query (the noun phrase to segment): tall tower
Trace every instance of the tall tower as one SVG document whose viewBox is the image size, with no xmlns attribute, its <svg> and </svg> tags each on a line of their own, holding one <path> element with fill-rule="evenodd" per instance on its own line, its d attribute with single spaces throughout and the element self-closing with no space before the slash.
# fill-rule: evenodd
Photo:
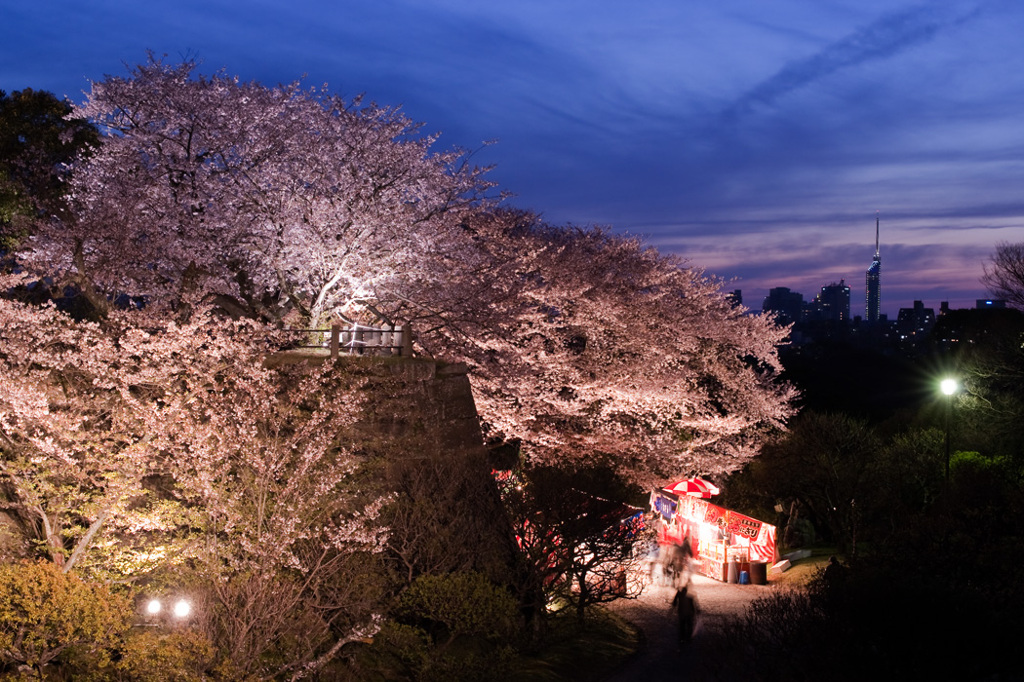
<svg viewBox="0 0 1024 682">
<path fill-rule="evenodd" d="M 880 316 L 880 271 L 881 267 L 879 249 L 879 217 L 876 211 L 876 248 L 873 260 L 866 272 L 866 307 L 865 316 L 867 323 L 871 324 L 878 323 Z"/>
</svg>

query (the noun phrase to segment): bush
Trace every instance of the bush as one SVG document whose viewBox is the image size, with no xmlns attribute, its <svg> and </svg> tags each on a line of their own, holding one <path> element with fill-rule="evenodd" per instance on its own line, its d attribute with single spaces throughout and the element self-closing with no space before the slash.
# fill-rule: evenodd
<svg viewBox="0 0 1024 682">
<path fill-rule="evenodd" d="M 435 643 L 445 646 L 459 637 L 477 637 L 492 641 L 504 641 L 516 631 L 518 604 L 508 591 L 491 583 L 483 574 L 473 572 L 435 576 L 421 576 L 402 594 L 397 611 L 400 620 L 419 626 L 431 634 Z"/>
<path fill-rule="evenodd" d="M 198 632 L 189 630 L 167 633 L 149 630 L 133 632 L 124 641 L 120 658 L 115 665 L 118 681 L 123 682 L 147 682 L 153 680 L 168 682 L 197 682 L 207 679 L 204 673 L 207 666 L 214 658 L 214 651 L 209 641 Z"/>
<path fill-rule="evenodd" d="M 394 619 L 384 625 L 369 647 L 358 648 L 350 662 L 349 674 L 360 681 L 410 679 L 426 682 L 435 680 L 446 682 L 507 679 L 519 663 L 515 644 L 519 623 L 517 602 L 505 588 L 494 584 L 483 574 L 474 571 L 441 575 L 426 575 L 418 577 L 400 596 L 393 613 Z"/>
<path fill-rule="evenodd" d="M 24 561 L 0 564 L 0 659 L 7 670 L 26 665 L 41 675 L 43 670 L 64 660 L 85 656 L 89 657 L 93 668 L 110 665 L 110 653 L 128 630 L 133 609 L 128 600 L 112 593 L 104 586 L 87 583 L 72 575 L 65 574 L 53 563 Z"/>
<path fill-rule="evenodd" d="M 857 565 L 832 577 L 820 574 L 807 589 L 782 592 L 754 601 L 745 616 L 731 619 L 709 635 L 705 663 L 714 679 L 739 679 L 768 682 L 886 679 L 900 680 L 933 679 L 1021 679 L 1015 654 L 1016 608 L 1005 609 L 964 587 L 955 592 L 930 582 L 925 575 L 894 571 L 892 566 Z"/>
</svg>

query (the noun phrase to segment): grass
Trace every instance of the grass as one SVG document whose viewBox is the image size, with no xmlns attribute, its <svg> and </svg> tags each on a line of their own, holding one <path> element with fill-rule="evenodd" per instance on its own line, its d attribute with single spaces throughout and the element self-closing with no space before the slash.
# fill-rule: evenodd
<svg viewBox="0 0 1024 682">
<path fill-rule="evenodd" d="M 806 585 L 822 570 L 828 565 L 831 556 L 836 555 L 835 547 L 816 547 L 811 549 L 811 556 L 793 561 L 791 568 L 782 573 L 773 574 L 769 575 L 769 584 L 774 586 L 795 587 L 801 587 Z"/>
<path fill-rule="evenodd" d="M 550 624 L 545 647 L 535 655 L 523 658 L 512 679 L 524 682 L 564 682 L 571 681 L 588 682 L 606 678 L 609 671 L 617 668 L 638 650 L 643 637 L 638 629 L 617 615 L 603 608 L 594 608 L 588 615 L 586 630 L 580 630 L 575 620 L 575 615 L 568 613 L 555 617 Z"/>
</svg>

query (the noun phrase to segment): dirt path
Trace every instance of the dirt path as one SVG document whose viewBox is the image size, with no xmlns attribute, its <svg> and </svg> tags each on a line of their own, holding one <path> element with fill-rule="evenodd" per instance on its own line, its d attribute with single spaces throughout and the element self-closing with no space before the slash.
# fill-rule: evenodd
<svg viewBox="0 0 1024 682">
<path fill-rule="evenodd" d="M 645 642 L 638 654 L 622 668 L 605 678 L 605 682 L 630 682 L 634 680 L 655 680 L 672 679 L 702 681 L 715 679 L 701 662 L 705 639 L 704 633 L 729 616 L 742 614 L 753 599 L 768 595 L 774 588 L 770 585 L 743 585 L 723 583 L 696 574 L 692 579 L 690 592 L 696 599 L 700 613 L 693 641 L 681 648 L 678 643 L 676 615 L 671 606 L 674 590 L 669 586 L 649 585 L 638 600 L 620 600 L 609 605 L 610 609 L 637 626 L 644 633 Z"/>
</svg>

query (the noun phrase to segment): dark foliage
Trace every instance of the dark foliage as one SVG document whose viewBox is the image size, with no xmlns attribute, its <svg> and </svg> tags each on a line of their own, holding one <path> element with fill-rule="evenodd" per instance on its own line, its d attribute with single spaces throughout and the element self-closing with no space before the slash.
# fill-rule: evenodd
<svg viewBox="0 0 1024 682">
<path fill-rule="evenodd" d="M 825 339 L 809 345 L 789 347 L 780 351 L 780 358 L 785 368 L 783 377 L 798 387 L 801 393 L 801 406 L 805 409 L 833 413 L 839 412 L 876 422 L 891 418 L 894 414 L 916 409 L 921 398 L 918 388 L 918 372 L 912 359 L 902 355 L 846 340 L 829 340 Z"/>
<path fill-rule="evenodd" d="M 775 680 L 910 680 L 927 679 L 1024 680 L 1016 655 L 1019 614 L 1024 605 L 1024 586 L 1019 577 L 1024 558 L 1024 472 L 1018 458 L 990 447 L 985 452 L 953 451 L 950 482 L 943 481 L 942 431 L 909 429 L 880 442 L 865 476 L 864 493 L 857 497 L 864 548 L 843 572 L 823 575 L 805 592 L 785 592 L 757 602 L 746 619 L 730 623 L 712 638 L 719 654 L 708 657 L 720 679 Z M 789 476 L 803 486 L 827 488 L 829 481 L 784 467 L 790 460 L 769 450 L 757 469 L 749 469 L 741 478 L 747 499 L 756 499 L 774 482 Z M 811 495 L 797 488 L 788 490 L 796 497 Z M 787 447 L 807 439 L 799 434 Z M 818 519 L 809 505 L 803 511 Z"/>
<path fill-rule="evenodd" d="M 630 595 L 624 576 L 639 560 L 634 548 L 643 537 L 642 530 L 632 517 L 640 510 L 624 502 L 635 494 L 635 490 L 609 467 L 592 466 L 573 469 L 543 466 L 520 469 L 502 494 L 515 528 L 524 570 L 520 583 L 522 598 L 530 622 L 538 632 L 542 629 L 546 603 L 555 600 L 575 610 L 578 626 L 585 627 L 587 611 L 594 605 Z"/>
<path fill-rule="evenodd" d="M 0 251 L 10 248 L 27 234 L 27 223 L 17 221 L 18 216 L 31 218 L 61 211 L 63 207 L 64 182 L 71 164 L 78 154 L 96 146 L 99 138 L 96 128 L 85 120 L 66 118 L 73 111 L 70 102 L 59 99 L 50 92 L 27 89 L 8 94 L 0 89 Z"/>
<path fill-rule="evenodd" d="M 755 602 L 746 617 L 727 623 L 711 637 L 714 653 L 707 658 L 718 679 L 774 680 L 935 680 L 940 679 L 1023 680 L 1016 655 L 1019 610 L 1024 604 L 1024 591 L 1014 578 L 1022 556 L 1020 538 L 993 543 L 998 533 L 981 531 L 958 515 L 933 519 L 919 518 L 908 524 L 900 538 L 873 557 L 832 574 L 827 570 L 805 591 L 779 592 Z"/>
</svg>

